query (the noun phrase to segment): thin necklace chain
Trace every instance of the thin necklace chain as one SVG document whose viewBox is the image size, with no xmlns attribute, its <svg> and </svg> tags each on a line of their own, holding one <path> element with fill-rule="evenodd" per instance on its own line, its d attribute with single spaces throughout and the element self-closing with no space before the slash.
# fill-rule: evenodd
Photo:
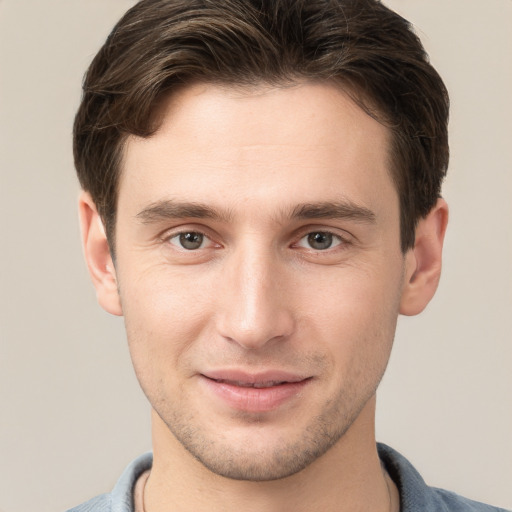
<svg viewBox="0 0 512 512">
<path fill-rule="evenodd" d="M 391 478 L 385 468 L 382 465 L 383 476 L 385 481 L 388 494 L 388 512 L 400 512 L 400 507 L 397 508 L 393 506 L 393 500 L 392 496 L 393 494 L 390 485 Z M 145 503 L 145 491 L 147 482 L 149 478 L 149 474 L 145 480 L 143 485 L 142 492 L 142 512 L 146 512 Z"/>
<path fill-rule="evenodd" d="M 383 465 L 382 466 L 382 470 L 388 493 L 389 501 L 389 506 L 388 508 L 389 512 L 400 512 L 400 506 L 397 507 L 393 502 L 394 502 L 393 497 L 394 493 L 393 493 L 391 488 L 392 482 L 392 480 L 389 474 Z"/>
</svg>

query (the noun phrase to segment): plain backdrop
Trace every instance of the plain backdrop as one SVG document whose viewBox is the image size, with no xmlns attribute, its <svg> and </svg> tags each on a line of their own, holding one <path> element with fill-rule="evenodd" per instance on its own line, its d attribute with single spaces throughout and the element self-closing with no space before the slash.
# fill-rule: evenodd
<svg viewBox="0 0 512 512">
<path fill-rule="evenodd" d="M 71 155 L 71 124 L 80 96 L 81 76 L 116 20 L 134 2 L 126 0 L 0 0 L 0 274 L 0 508 L 1 512 L 62 511 L 112 487 L 127 462 L 150 447 L 149 408 L 132 373 L 121 319 L 108 316 L 98 306 L 82 260 L 76 210 L 78 188 Z M 394 352 L 379 393 L 377 427 L 378 439 L 398 449 L 412 461 L 430 484 L 450 489 L 473 498 L 512 509 L 512 29 L 512 0 L 387 0 L 387 4 L 412 21 L 451 93 L 451 163 L 444 193 L 451 207 L 443 276 L 437 295 L 423 316 L 400 319 Z"/>
</svg>

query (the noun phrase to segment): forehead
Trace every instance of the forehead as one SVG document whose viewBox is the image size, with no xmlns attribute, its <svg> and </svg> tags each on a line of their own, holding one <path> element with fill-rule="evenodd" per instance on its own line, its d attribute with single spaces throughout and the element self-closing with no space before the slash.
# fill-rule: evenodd
<svg viewBox="0 0 512 512">
<path fill-rule="evenodd" d="M 229 206 L 255 204 L 263 205 L 307 202 L 318 199 L 335 200 L 342 196 L 371 209 L 375 201 L 396 203 L 397 199 L 389 172 L 389 130 L 369 116 L 338 86 L 325 84 L 303 84 L 286 87 L 259 87 L 251 89 L 230 88 L 207 84 L 197 84 L 186 87 L 169 97 L 160 107 L 160 128 L 150 138 L 130 137 L 125 146 L 119 193 L 120 206 L 127 198 L 141 205 L 165 198 L 223 204 L 228 198 L 234 203 Z"/>
</svg>

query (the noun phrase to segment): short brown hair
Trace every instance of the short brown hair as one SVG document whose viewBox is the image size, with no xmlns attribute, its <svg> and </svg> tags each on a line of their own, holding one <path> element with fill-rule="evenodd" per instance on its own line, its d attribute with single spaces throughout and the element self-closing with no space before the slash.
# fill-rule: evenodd
<svg viewBox="0 0 512 512">
<path fill-rule="evenodd" d="M 431 65 L 420 41 L 407 21 L 376 0 L 142 0 L 127 12 L 114 28 L 87 71 L 83 85 L 83 97 L 74 123 L 74 158 L 81 186 L 90 193 L 105 224 L 110 244 L 113 250 L 118 186 L 123 143 L 128 135 L 149 136 L 159 128 L 153 121 L 155 110 L 160 100 L 178 87 L 193 81 L 201 81 L 241 86 L 262 83 L 276 86 L 303 81 L 336 81 L 350 93 L 361 107 L 391 130 L 392 144 L 390 155 L 391 174 L 398 192 L 400 207 L 401 246 L 404 251 L 413 246 L 417 221 L 426 215 L 436 203 L 447 168 L 449 155 L 447 128 L 449 103 L 446 89 L 439 75 Z"/>
</svg>

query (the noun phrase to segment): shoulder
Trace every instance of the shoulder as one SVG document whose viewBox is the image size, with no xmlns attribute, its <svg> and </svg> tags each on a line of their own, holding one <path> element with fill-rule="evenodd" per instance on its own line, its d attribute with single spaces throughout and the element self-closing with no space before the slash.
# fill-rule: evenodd
<svg viewBox="0 0 512 512">
<path fill-rule="evenodd" d="M 111 512 L 111 499 L 110 494 L 103 494 L 73 508 L 68 510 L 67 512 Z"/>
<path fill-rule="evenodd" d="M 111 492 L 107 494 L 103 494 L 67 511 L 68 512 L 133 512 L 134 508 L 133 499 L 133 489 L 136 482 L 140 475 L 151 468 L 153 459 L 151 453 L 146 453 L 133 461 L 128 465 L 118 480 L 115 486 Z"/>
<path fill-rule="evenodd" d="M 379 443 L 377 447 L 380 459 L 399 490 L 402 512 L 507 512 L 506 510 L 481 503 L 465 498 L 452 492 L 428 486 L 418 472 L 406 458 L 388 446 Z"/>
<path fill-rule="evenodd" d="M 469 499 L 461 496 L 453 492 L 441 489 L 431 488 L 431 492 L 436 496 L 440 503 L 444 505 L 446 510 L 458 512 L 458 511 L 477 512 L 507 512 L 505 509 L 499 508 Z"/>
</svg>

